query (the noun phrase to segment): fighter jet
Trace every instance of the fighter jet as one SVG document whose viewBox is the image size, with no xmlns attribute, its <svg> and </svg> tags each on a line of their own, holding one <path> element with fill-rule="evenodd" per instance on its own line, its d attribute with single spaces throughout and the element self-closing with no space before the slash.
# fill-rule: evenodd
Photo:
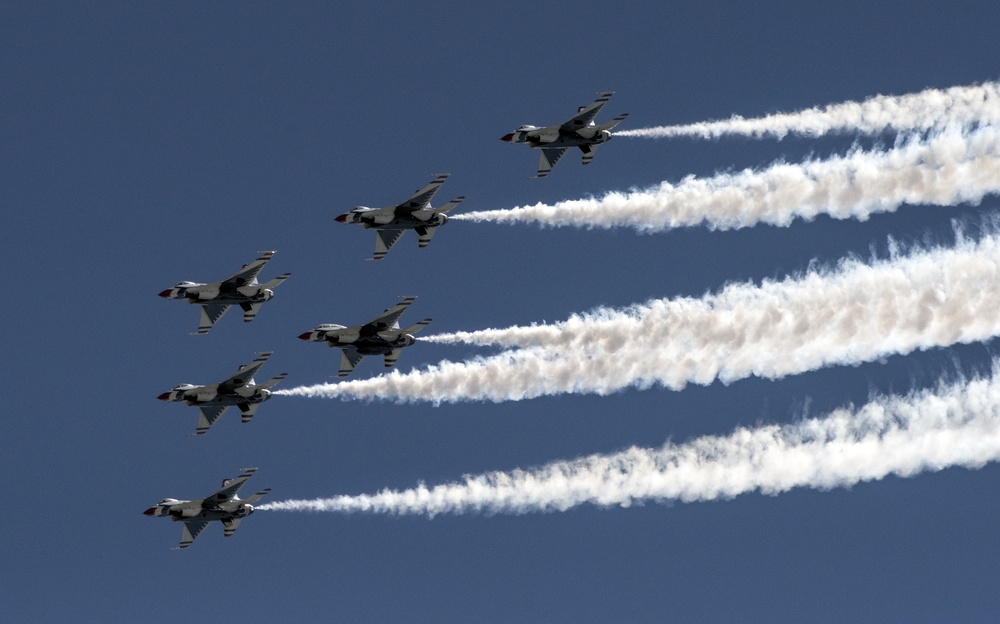
<svg viewBox="0 0 1000 624">
<path fill-rule="evenodd" d="M 220 383 L 201 386 L 189 384 L 179 384 L 170 391 L 159 394 L 158 399 L 166 401 L 184 401 L 190 406 L 197 406 L 199 410 L 199 417 L 196 435 L 204 435 L 229 406 L 238 406 L 242 413 L 242 422 L 246 423 L 250 421 L 260 404 L 271 397 L 270 388 L 286 377 L 287 373 L 283 373 L 261 384 L 255 384 L 253 377 L 270 356 L 271 352 L 260 353 L 258 357 L 249 364 L 240 366 L 235 374 Z"/>
<path fill-rule="evenodd" d="M 530 147 L 542 149 L 538 171 L 535 177 L 540 178 L 545 177 L 570 147 L 578 147 L 583 154 L 582 161 L 584 165 L 589 164 L 593 158 L 599 145 L 606 142 L 612 138 L 611 130 L 627 117 L 627 112 L 606 123 L 598 126 L 593 121 L 597 114 L 614 93 L 605 91 L 589 106 L 579 108 L 577 114 L 564 123 L 543 127 L 538 127 L 531 125 L 522 125 L 515 132 L 504 135 L 500 140 L 511 143 L 527 143 Z"/>
<path fill-rule="evenodd" d="M 366 355 L 383 355 L 385 367 L 393 367 L 402 349 L 415 343 L 414 334 L 421 330 L 432 321 L 429 317 L 405 328 L 399 328 L 398 318 L 417 297 L 408 296 L 402 299 L 401 303 L 386 310 L 380 316 L 365 324 L 349 327 L 333 324 L 321 324 L 311 331 L 301 334 L 299 338 L 306 341 L 325 342 L 331 347 L 341 348 L 342 353 L 339 377 L 346 377 Z"/>
<path fill-rule="evenodd" d="M 265 251 L 255 260 L 227 279 L 219 282 L 201 283 L 186 281 L 179 282 L 174 288 L 164 290 L 159 295 L 164 298 L 185 299 L 190 303 L 202 305 L 201 317 L 198 334 L 206 334 L 226 312 L 231 305 L 238 305 L 244 310 L 244 322 L 251 322 L 255 317 L 262 303 L 271 299 L 274 295 L 273 290 L 292 274 L 285 273 L 263 284 L 258 283 L 257 276 L 276 251 Z"/>
<path fill-rule="evenodd" d="M 419 248 L 425 248 L 438 228 L 448 221 L 446 214 L 464 200 L 464 196 L 457 197 L 440 208 L 431 208 L 429 203 L 450 174 L 437 174 L 429 184 L 417 191 L 401 204 L 377 209 L 360 206 L 354 208 L 349 212 L 336 217 L 335 221 L 342 223 L 360 223 L 367 229 L 376 229 L 375 250 L 373 260 L 381 260 L 407 229 L 414 229 L 419 236 Z"/>
<path fill-rule="evenodd" d="M 258 468 L 245 468 L 237 478 L 223 480 L 221 489 L 208 497 L 191 501 L 169 498 L 163 499 L 155 506 L 143 511 L 144 515 L 155 517 L 169 516 L 173 521 L 183 521 L 181 541 L 177 549 L 187 549 L 211 521 L 222 521 L 226 538 L 234 534 L 242 519 L 255 512 L 252 504 L 270 492 L 270 488 L 266 488 L 245 499 L 238 499 L 237 492 Z"/>
</svg>

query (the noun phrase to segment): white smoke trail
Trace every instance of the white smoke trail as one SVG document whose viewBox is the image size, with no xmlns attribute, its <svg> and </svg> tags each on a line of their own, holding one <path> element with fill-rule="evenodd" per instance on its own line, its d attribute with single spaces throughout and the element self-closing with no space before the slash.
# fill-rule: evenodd
<svg viewBox="0 0 1000 624">
<path fill-rule="evenodd" d="M 762 223 L 786 227 L 796 219 L 811 220 L 824 213 L 832 218 L 865 220 L 874 213 L 893 212 L 905 203 L 945 206 L 979 202 L 987 195 L 1000 192 L 1000 127 L 987 126 L 966 132 L 952 128 L 925 139 L 909 137 L 890 149 L 870 151 L 855 149 L 843 156 L 797 164 L 776 163 L 763 170 L 723 173 L 707 178 L 688 177 L 675 184 L 666 181 L 650 189 L 608 193 L 601 197 L 457 214 L 451 219 L 596 228 L 630 227 L 648 233 L 701 224 L 713 230 L 739 229 Z"/>
<path fill-rule="evenodd" d="M 681 125 L 664 126 L 615 132 L 615 136 L 654 138 L 688 137 L 717 138 L 728 135 L 736 135 L 756 138 L 771 137 L 780 139 L 789 134 L 817 137 L 836 132 L 875 134 L 890 131 L 929 131 L 950 124 L 964 125 L 993 124 L 1000 122 L 1000 83 L 987 82 L 981 85 L 954 87 L 945 90 L 930 89 L 917 93 L 898 96 L 879 95 L 860 102 L 847 102 L 818 107 L 792 113 L 780 113 L 749 119 L 736 115 L 730 119 Z"/>
<path fill-rule="evenodd" d="M 774 495 L 796 487 L 831 489 L 895 475 L 905 477 L 955 466 L 978 468 L 1000 457 L 1000 379 L 995 361 L 993 376 L 900 397 L 879 397 L 859 409 L 840 409 L 821 419 L 811 419 L 792 425 L 739 429 L 727 437 L 703 437 L 681 445 L 667 444 L 657 449 L 631 448 L 613 455 L 596 455 L 552 463 L 538 468 L 465 477 L 459 482 L 429 487 L 423 484 L 401 491 L 383 490 L 377 494 L 276 502 L 258 507 L 266 510 L 356 512 L 435 515 L 442 513 L 515 513 L 563 511 L 582 504 L 625 507 L 647 501 L 705 501 L 730 498 L 753 491 Z"/>
<path fill-rule="evenodd" d="M 1000 235 L 986 234 L 976 242 L 959 236 L 955 247 L 937 247 L 868 263 L 849 258 L 833 269 L 812 269 L 801 276 L 752 284 L 731 284 L 717 294 L 657 300 L 623 310 L 600 310 L 556 324 L 444 335 L 428 337 L 439 342 L 459 341 L 526 347 L 464 362 L 444 362 L 404 374 L 397 372 L 369 379 L 278 390 L 279 395 L 447 402 L 474 400 L 508 401 L 562 393 L 611 393 L 627 387 L 647 388 L 655 384 L 678 390 L 690 383 L 709 384 L 717 379 L 727 383 L 750 376 L 774 379 L 827 366 L 868 362 L 893 354 L 988 339 L 1000 334 Z"/>
</svg>

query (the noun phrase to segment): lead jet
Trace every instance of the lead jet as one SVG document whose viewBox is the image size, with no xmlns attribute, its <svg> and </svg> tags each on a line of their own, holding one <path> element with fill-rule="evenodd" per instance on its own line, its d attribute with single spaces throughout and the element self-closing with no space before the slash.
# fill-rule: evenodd
<svg viewBox="0 0 1000 624">
<path fill-rule="evenodd" d="M 627 117 L 625 113 L 602 125 L 595 125 L 593 120 L 614 92 L 604 92 L 589 106 L 579 108 L 577 114 L 562 124 L 540 127 L 529 125 L 522 125 L 515 132 L 504 135 L 500 140 L 510 143 L 526 143 L 533 148 L 542 148 L 538 171 L 535 177 L 540 178 L 546 177 L 554 166 L 565 154 L 569 148 L 578 147 L 583 154 L 582 161 L 584 165 L 589 164 L 593 158 L 598 147 L 612 138 L 611 130 Z"/>
<path fill-rule="evenodd" d="M 270 388 L 286 377 L 287 373 L 283 373 L 261 384 L 255 384 L 253 377 L 271 355 L 270 351 L 261 354 L 249 364 L 239 366 L 236 373 L 220 383 L 201 386 L 190 384 L 179 384 L 170 391 L 160 394 L 157 398 L 164 401 L 184 401 L 190 406 L 196 406 L 200 409 L 196 435 L 205 434 L 218 418 L 231 406 L 237 406 L 241 411 L 243 424 L 250 421 L 260 404 L 271 397 Z"/>
<path fill-rule="evenodd" d="M 428 325 L 432 319 L 428 318 L 402 329 L 397 320 L 417 297 L 404 297 L 400 303 L 384 311 L 382 315 L 365 324 L 350 327 L 334 324 L 321 324 L 311 331 L 301 334 L 299 338 L 307 341 L 326 342 L 328 346 L 340 348 L 342 352 L 339 376 L 345 378 L 366 355 L 383 355 L 385 368 L 392 367 L 397 360 L 402 349 L 415 343 L 416 339 L 413 335 Z"/>
<path fill-rule="evenodd" d="M 450 174 L 438 174 L 429 184 L 418 190 L 409 198 L 400 204 L 377 209 L 363 206 L 356 207 L 347 213 L 336 216 L 335 221 L 342 223 L 360 223 L 367 229 L 375 229 L 376 233 L 375 248 L 373 260 L 381 260 L 407 229 L 414 229 L 419 237 L 418 245 L 421 249 L 428 245 L 437 228 L 448 221 L 446 214 L 464 200 L 464 196 L 457 197 L 440 208 L 430 208 L 430 201 Z"/>
<path fill-rule="evenodd" d="M 255 260 L 245 265 L 236 273 L 227 279 L 219 282 L 201 283 L 186 281 L 179 282 L 174 288 L 167 289 L 159 293 L 161 297 L 173 299 L 184 299 L 193 304 L 198 304 L 202 307 L 198 334 L 206 334 L 232 305 L 238 305 L 244 310 L 244 322 L 251 322 L 258 312 L 261 304 L 274 296 L 273 290 L 292 274 L 285 273 L 263 284 L 258 283 L 257 276 L 276 251 L 265 251 Z"/>
<path fill-rule="evenodd" d="M 270 492 L 270 488 L 266 488 L 245 499 L 239 499 L 237 495 L 239 490 L 258 468 L 246 468 L 237 478 L 224 480 L 220 489 L 209 497 L 195 500 L 181 500 L 170 498 L 163 499 L 155 506 L 143 511 L 144 515 L 155 517 L 169 516 L 172 520 L 183 522 L 181 541 L 177 549 L 187 549 L 211 521 L 222 521 L 225 537 L 232 536 L 243 519 L 255 511 L 252 504 Z"/>
</svg>

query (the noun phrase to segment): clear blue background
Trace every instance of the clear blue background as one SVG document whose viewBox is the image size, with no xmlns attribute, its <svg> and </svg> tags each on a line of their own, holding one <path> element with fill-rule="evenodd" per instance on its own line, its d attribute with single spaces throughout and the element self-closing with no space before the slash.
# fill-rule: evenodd
<svg viewBox="0 0 1000 624">
<path fill-rule="evenodd" d="M 521 123 L 558 123 L 603 90 L 617 91 L 598 121 L 629 111 L 623 129 L 779 111 L 997 79 L 997 2 L 709 2 L 631 3 L 191 2 L 9 2 L 0 7 L 0 251 L 4 268 L 3 378 L 8 381 L 0 435 L 4 531 L 0 544 L 0 604 L 11 621 L 131 621 L 205 619 L 392 622 L 996 621 L 1000 468 L 957 469 L 826 492 L 802 489 L 775 497 L 750 494 L 725 502 L 600 509 L 589 505 L 556 515 L 412 517 L 259 512 L 229 540 L 213 525 L 189 551 L 175 552 L 180 526 L 140 515 L 162 497 L 201 497 L 245 466 L 260 466 L 250 488 L 272 486 L 271 500 L 363 493 L 643 446 L 822 413 L 877 393 L 929 386 L 941 375 L 984 368 L 996 345 L 968 345 L 768 381 L 755 379 L 683 390 L 629 390 L 608 397 L 562 396 L 508 404 L 409 405 L 274 398 L 245 426 L 230 412 L 205 437 L 193 438 L 195 410 L 154 400 L 177 382 L 214 383 L 264 349 L 276 352 L 262 374 L 290 373 L 283 387 L 323 382 L 338 369 L 337 352 L 295 339 L 320 322 L 361 323 L 406 294 L 420 296 L 403 320 L 434 317 L 429 333 L 559 320 L 576 311 L 717 290 L 725 283 L 785 276 L 810 264 L 885 249 L 888 235 L 903 241 L 950 241 L 953 218 L 977 224 L 999 204 L 994 197 L 973 208 L 910 207 L 863 222 L 829 220 L 719 233 L 696 227 L 657 235 L 451 222 L 424 251 L 408 233 L 382 263 L 370 263 L 374 235 L 332 221 L 351 206 L 395 204 L 439 172 L 451 172 L 439 201 L 466 194 L 465 211 L 575 198 L 773 162 L 842 153 L 855 137 L 781 141 L 616 139 L 586 169 L 570 154 L 546 180 L 532 180 L 539 153 L 497 140 Z M 260 278 L 293 273 L 252 325 L 231 311 L 208 336 L 194 336 L 198 309 L 155 296 L 181 279 L 209 281 L 226 277 L 264 248 L 279 251 Z M 399 358 L 399 370 L 491 351 L 418 343 Z M 354 373 L 360 378 L 381 373 L 381 363 L 371 358 Z"/>
</svg>

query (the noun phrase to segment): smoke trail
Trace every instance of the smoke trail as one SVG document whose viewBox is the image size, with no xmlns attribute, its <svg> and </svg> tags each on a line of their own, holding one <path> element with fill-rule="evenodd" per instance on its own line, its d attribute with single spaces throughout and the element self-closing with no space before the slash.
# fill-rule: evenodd
<svg viewBox="0 0 1000 624">
<path fill-rule="evenodd" d="M 464 362 L 444 362 L 404 374 L 396 372 L 374 378 L 280 390 L 276 394 L 308 397 L 386 399 L 401 401 L 451 402 L 473 400 L 508 401 L 562 393 L 611 393 L 627 387 L 647 388 L 655 384 L 678 390 L 690 383 L 709 384 L 717 379 L 727 383 L 753 375 L 773 379 L 830 366 L 872 361 L 888 355 L 987 339 L 1000 334 L 1000 235 L 989 234 L 974 242 L 959 236 L 954 248 L 938 247 L 903 255 L 894 249 L 888 259 L 865 263 L 855 259 L 844 260 L 832 269 L 812 269 L 800 276 L 754 284 L 730 284 L 714 295 L 656 300 L 623 310 L 600 310 L 556 324 L 482 331 L 429 337 L 440 342 L 456 341 L 526 347 Z"/>
<path fill-rule="evenodd" d="M 654 138 L 686 137 L 717 138 L 727 135 L 736 135 L 756 138 L 771 137 L 780 139 L 791 133 L 815 138 L 835 131 L 874 134 L 890 131 L 926 131 L 952 124 L 971 126 L 977 124 L 994 124 L 1000 121 L 1000 83 L 988 82 L 981 85 L 955 87 L 944 90 L 930 89 L 917 93 L 900 96 L 879 95 L 860 102 L 847 102 L 790 113 L 779 113 L 758 118 L 746 119 L 737 115 L 725 120 L 630 130 L 615 132 L 615 136 Z"/>
<path fill-rule="evenodd" d="M 664 182 L 650 189 L 608 193 L 602 197 L 458 214 L 450 218 L 482 222 L 533 222 L 541 225 L 597 228 L 630 227 L 648 233 L 686 226 L 704 225 L 713 230 L 737 229 L 763 223 L 787 227 L 795 219 L 811 220 L 824 213 L 835 219 L 867 219 L 872 213 L 893 212 L 905 203 L 950 206 L 981 201 L 986 195 L 1000 192 L 1000 127 L 987 126 L 966 132 L 952 128 L 925 139 L 909 137 L 890 149 L 870 151 L 855 149 L 843 156 L 797 164 L 776 163 L 763 170 L 723 173 L 707 178 L 688 177 L 675 184 Z"/>
<path fill-rule="evenodd" d="M 916 393 L 903 397 L 878 397 L 859 409 L 840 409 L 823 418 L 782 426 L 774 425 L 737 430 L 727 437 L 703 437 L 681 445 L 667 444 L 657 449 L 631 448 L 613 455 L 596 455 L 548 464 L 539 468 L 465 476 L 460 482 L 366 495 L 274 502 L 258 508 L 267 510 L 357 512 L 435 515 L 441 513 L 519 513 L 566 510 L 585 503 L 606 507 L 630 505 L 647 501 L 705 501 L 730 498 L 753 491 L 774 495 L 796 487 L 831 489 L 895 475 L 907 477 L 952 466 L 978 468 L 1000 457 L 1000 382 L 996 361 L 992 377 Z"/>
</svg>

